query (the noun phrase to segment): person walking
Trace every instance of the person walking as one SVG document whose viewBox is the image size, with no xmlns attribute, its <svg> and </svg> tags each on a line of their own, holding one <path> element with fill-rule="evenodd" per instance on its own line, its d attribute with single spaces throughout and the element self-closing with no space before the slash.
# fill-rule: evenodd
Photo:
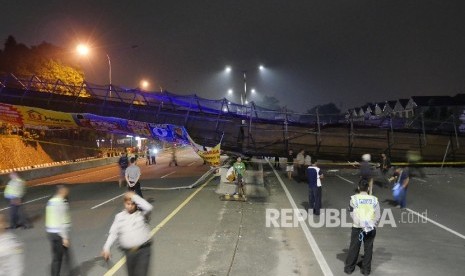
<svg viewBox="0 0 465 276">
<path fill-rule="evenodd" d="M 413 176 L 418 176 L 422 178 L 423 178 L 427 177 L 420 163 L 422 159 L 421 153 L 417 151 L 409 150 L 406 155 L 407 160 L 409 169 L 409 174 Z"/>
<path fill-rule="evenodd" d="M 360 169 L 359 174 L 361 179 L 366 179 L 369 184 L 369 188 L 368 193 L 370 195 L 372 194 L 373 184 L 373 175 L 374 177 L 373 171 L 373 167 L 371 163 L 370 164 L 371 159 L 371 155 L 369 154 L 363 154 L 362 157 L 362 161 L 360 164 Z"/>
<path fill-rule="evenodd" d="M 392 177 L 388 180 L 391 180 L 389 181 L 396 180 L 397 188 L 395 184 L 395 187 L 392 189 L 401 189 L 395 193 L 398 195 L 393 199 L 396 201 L 397 205 L 396 207 L 403 209 L 406 208 L 406 202 L 407 192 L 409 184 L 410 176 L 408 168 L 406 168 L 396 167 L 393 177 Z"/>
<path fill-rule="evenodd" d="M 119 157 L 118 164 L 120 168 L 120 174 L 119 183 L 119 187 L 122 187 L 123 180 L 125 179 L 125 171 L 129 165 L 129 160 L 126 152 L 124 152 L 120 158 Z"/>
<path fill-rule="evenodd" d="M 312 165 L 311 158 L 311 157 L 308 153 L 305 155 L 304 162 L 304 170 L 305 178 L 307 181 L 308 177 L 307 172 L 307 168 Z"/>
<path fill-rule="evenodd" d="M 364 245 L 364 254 L 361 271 L 365 275 L 369 275 L 371 271 L 371 266 L 374 240 L 376 235 L 376 227 L 380 218 L 380 208 L 378 200 L 376 197 L 368 194 L 369 184 L 367 179 L 361 179 L 358 185 L 359 193 L 351 196 L 349 210 L 351 216 L 353 220 L 349 250 L 345 263 L 344 272 L 347 274 L 352 274 L 355 269 L 357 262 L 362 241 Z"/>
<path fill-rule="evenodd" d="M 143 276 L 148 275 L 151 252 L 151 238 L 150 229 L 148 223 L 148 219 L 153 206 L 141 197 L 133 192 L 128 192 L 123 196 L 124 206 L 124 210 L 117 214 L 110 228 L 108 237 L 105 243 L 101 254 L 107 262 L 111 257 L 110 248 L 116 240 L 126 257 L 126 265 L 129 276 Z"/>
<path fill-rule="evenodd" d="M 140 197 L 144 197 L 142 195 L 140 183 L 139 178 L 140 180 L 141 172 L 140 168 L 136 163 L 136 159 L 137 158 L 133 157 L 130 160 L 130 165 L 125 171 L 125 177 L 128 188 L 129 191 L 133 191 L 139 195 Z"/>
<path fill-rule="evenodd" d="M 157 150 L 155 147 L 151 149 L 149 155 L 151 160 L 151 164 L 154 165 L 156 164 L 156 156 Z"/>
<path fill-rule="evenodd" d="M 32 228 L 32 226 L 22 206 L 23 198 L 25 194 L 26 188 L 26 184 L 24 180 L 20 178 L 16 171 L 9 174 L 10 179 L 5 188 L 4 193 L 4 197 L 9 200 L 10 210 L 9 209 L 10 217 L 10 224 L 9 229 L 15 229 L 21 226 L 25 229 Z"/>
<path fill-rule="evenodd" d="M 322 203 L 322 185 L 321 181 L 324 177 L 323 173 L 317 165 L 317 161 L 313 160 L 312 164 L 307 169 L 307 175 L 309 191 L 309 210 L 307 211 L 313 210 L 313 214 L 319 216 Z"/>
<path fill-rule="evenodd" d="M 152 163 L 151 164 L 150 150 L 148 147 L 146 151 L 146 157 L 145 155 L 146 159 L 146 165 L 151 165 Z"/>
<path fill-rule="evenodd" d="M 276 169 L 280 169 L 280 160 L 278 155 L 275 155 L 274 158 L 274 168 Z"/>
<path fill-rule="evenodd" d="M 7 221 L 4 215 L 0 213 L 0 275 L 11 276 L 19 276 L 23 275 L 24 271 L 24 246 L 22 242 L 18 239 L 16 235 L 6 230 Z"/>
<path fill-rule="evenodd" d="M 46 231 L 51 244 L 52 253 L 51 274 L 53 276 L 59 276 L 62 267 L 63 257 L 64 259 L 70 274 L 72 269 L 71 266 L 70 241 L 69 234 L 71 226 L 71 220 L 68 201 L 69 189 L 63 185 L 58 185 L 56 194 L 47 202 L 45 217 L 45 221 Z"/>
<path fill-rule="evenodd" d="M 389 158 L 387 157 L 385 153 L 382 153 L 381 156 L 380 168 L 382 179 L 383 177 L 383 185 L 385 188 L 387 187 L 389 182 L 388 177 L 389 172 L 391 168 L 391 162 Z"/>
<path fill-rule="evenodd" d="M 286 171 L 287 175 L 289 180 L 292 180 L 292 176 L 294 169 L 294 158 L 293 151 L 291 150 L 289 150 L 287 158 Z"/>
<path fill-rule="evenodd" d="M 304 180 L 305 172 L 304 162 L 305 160 L 305 152 L 302 148 L 297 155 L 295 159 L 296 166 L 297 170 L 297 182 L 306 181 Z"/>
<path fill-rule="evenodd" d="M 176 148 L 177 147 L 173 146 L 171 152 L 171 159 L 169 163 L 169 166 L 173 165 L 172 164 L 176 166 L 178 166 L 177 160 L 176 157 Z"/>
</svg>

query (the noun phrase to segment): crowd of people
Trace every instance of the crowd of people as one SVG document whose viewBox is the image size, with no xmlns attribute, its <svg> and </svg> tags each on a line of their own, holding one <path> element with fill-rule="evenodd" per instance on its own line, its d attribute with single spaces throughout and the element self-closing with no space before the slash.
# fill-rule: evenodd
<svg viewBox="0 0 465 276">
<path fill-rule="evenodd" d="M 406 208 L 406 198 L 410 178 L 409 167 L 394 167 L 385 153 L 380 154 L 379 163 L 372 163 L 371 154 L 362 154 L 360 163 L 356 162 L 359 169 L 359 178 L 356 193 L 350 197 L 348 209 L 353 221 L 350 237 L 350 243 L 348 253 L 345 261 L 344 272 L 350 274 L 354 271 L 360 249 L 363 243 L 365 253 L 362 264 L 362 274 L 370 274 L 374 240 L 376 236 L 376 227 L 380 218 L 380 205 L 377 197 L 373 195 L 373 185 L 375 177 L 380 177 L 383 188 L 389 187 L 389 183 L 393 182 L 393 194 L 394 200 L 400 208 Z M 147 275 L 151 253 L 151 236 L 148 224 L 149 215 L 153 207 L 142 195 L 140 179 L 141 175 L 141 170 L 137 163 L 138 155 L 129 155 L 125 151 L 118 160 L 120 171 L 119 187 L 125 186 L 128 191 L 124 194 L 123 201 L 124 210 L 116 215 L 109 231 L 109 235 L 102 249 L 101 256 L 107 261 L 110 257 L 110 248 L 117 241 L 125 255 L 128 275 Z M 71 219 L 68 201 L 69 189 L 63 185 L 58 185 L 55 194 L 48 202 L 45 209 L 45 226 L 52 250 L 51 275 L 59 275 L 64 266 L 70 273 L 74 267 L 72 255 L 70 253 L 70 239 Z M 23 199 L 26 192 L 25 181 L 20 178 L 18 174 L 13 172 L 3 194 L 9 202 L 10 208 L 9 225 L 7 226 L 5 217 L 0 214 L 0 243 L 3 248 L 13 248 L 18 253 L 4 258 L 0 255 L 0 266 L 11 275 L 20 275 L 23 271 L 23 245 L 14 234 L 5 230 L 21 227 L 27 229 L 33 226 L 22 206 Z M 308 186 L 308 211 L 315 216 L 319 216 L 322 208 L 323 186 L 324 173 L 320 168 L 316 158 L 311 158 L 310 154 L 301 149 L 295 157 L 293 151 L 289 150 L 286 160 L 286 174 L 289 180 L 294 180 L 299 183 L 306 182 Z M 247 167 L 238 156 L 232 167 L 237 179 L 237 183 L 241 183 Z M 170 165 L 177 165 L 176 152 L 174 148 L 171 152 Z M 279 156 L 275 161 L 274 167 L 280 169 Z M 14 267 L 7 264 L 13 259 L 18 262 Z M 238 184 L 236 192 L 240 194 L 244 192 Z"/>
<path fill-rule="evenodd" d="M 353 225 L 351 230 L 349 250 L 345 261 L 344 272 L 351 275 L 357 263 L 360 248 L 363 243 L 364 249 L 364 255 L 361 267 L 362 274 L 366 275 L 370 274 L 374 240 L 376 236 L 376 227 L 380 219 L 380 205 L 377 197 L 373 195 L 373 185 L 375 181 L 383 188 L 392 188 L 393 202 L 397 208 L 406 209 L 407 193 L 412 172 L 415 171 L 418 176 L 425 177 L 425 173 L 419 164 L 421 157 L 418 152 L 408 151 L 406 157 L 408 166 L 393 166 L 389 158 L 385 153 L 381 153 L 377 163 L 372 163 L 371 154 L 367 153 L 361 156 L 361 161 L 351 164 L 358 168 L 358 175 L 359 179 L 355 193 L 350 198 L 348 209 L 353 221 Z M 319 216 L 322 208 L 322 198 L 323 194 L 322 185 L 322 179 L 324 179 L 324 173 L 318 166 L 317 158 L 313 158 L 304 150 L 300 150 L 295 156 L 293 150 L 289 150 L 286 159 L 285 171 L 288 179 L 298 182 L 306 182 L 308 186 L 308 214 L 312 213 L 315 216 Z M 281 169 L 279 156 L 275 156 L 274 161 L 274 169 Z"/>
<path fill-rule="evenodd" d="M 126 264 L 128 275 L 148 275 L 151 250 L 151 236 L 148 222 L 150 213 L 153 208 L 151 204 L 145 200 L 142 194 L 140 181 L 141 169 L 136 163 L 139 156 L 125 152 L 119 157 L 118 164 L 120 171 L 119 186 L 128 188 L 123 197 L 124 210 L 117 214 L 110 228 L 108 237 L 102 249 L 101 255 L 106 261 L 111 257 L 110 248 L 117 241 L 120 248 L 126 256 Z M 0 275 L 23 275 L 24 269 L 24 258 L 23 245 L 14 233 L 9 231 L 20 227 L 26 229 L 32 228 L 33 226 L 22 205 L 24 196 L 26 192 L 26 183 L 17 173 L 12 172 L 4 191 L 4 196 L 9 202 L 9 221 L 1 213 L 0 216 Z M 75 264 L 70 249 L 71 244 L 70 240 L 71 220 L 68 198 L 70 190 L 66 185 L 57 185 L 55 194 L 49 199 L 45 208 L 45 227 L 51 247 L 52 257 L 50 268 L 51 275 L 79 275 L 79 268 Z M 177 167 L 176 151 L 172 150 L 170 162 Z M 4 249 L 9 251 L 7 255 L 2 253 Z"/>
</svg>

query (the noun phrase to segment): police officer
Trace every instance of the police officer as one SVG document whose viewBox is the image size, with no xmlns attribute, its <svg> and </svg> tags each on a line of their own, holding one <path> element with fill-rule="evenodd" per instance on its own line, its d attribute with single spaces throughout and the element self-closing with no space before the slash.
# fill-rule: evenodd
<svg viewBox="0 0 465 276">
<path fill-rule="evenodd" d="M 353 225 L 351 233 L 351 239 L 348 254 L 345 263 L 344 273 L 350 274 L 354 271 L 362 242 L 364 245 L 364 254 L 361 272 L 365 275 L 369 275 L 371 271 L 371 267 L 373 244 L 376 234 L 376 226 L 380 218 L 380 209 L 378 199 L 374 196 L 368 194 L 369 186 L 369 182 L 365 179 L 361 179 L 358 185 L 359 194 L 351 196 L 349 210 L 353 221 Z"/>
<path fill-rule="evenodd" d="M 4 193 L 5 198 L 9 200 L 10 204 L 10 224 L 9 229 L 14 229 L 21 226 L 25 229 L 32 227 L 22 207 L 22 203 L 25 192 L 25 187 L 26 185 L 24 179 L 23 181 L 15 171 L 9 174 L 10 180 L 7 184 Z"/>
<path fill-rule="evenodd" d="M 58 185 L 56 194 L 48 201 L 46 208 L 45 224 L 49 239 L 51 243 L 52 253 L 51 276 L 60 275 L 61 265 L 64 256 L 69 270 L 71 270 L 71 264 L 69 248 L 70 244 L 69 237 L 71 222 L 68 200 L 67 200 L 69 192 L 68 188 L 63 185 Z"/>
</svg>

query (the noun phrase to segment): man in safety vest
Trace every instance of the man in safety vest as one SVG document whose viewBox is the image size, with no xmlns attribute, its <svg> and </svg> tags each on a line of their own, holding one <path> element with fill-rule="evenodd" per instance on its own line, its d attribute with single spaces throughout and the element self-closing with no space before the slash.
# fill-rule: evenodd
<svg viewBox="0 0 465 276">
<path fill-rule="evenodd" d="M 51 275 L 60 275 L 60 273 L 63 257 L 64 257 L 69 270 L 71 270 L 71 264 L 69 248 L 70 244 L 69 235 L 71 224 L 71 220 L 68 201 L 69 189 L 63 185 L 58 185 L 56 194 L 48 201 L 46 208 L 45 221 L 46 230 L 52 247 L 52 252 Z"/>
<path fill-rule="evenodd" d="M 359 194 L 351 196 L 349 209 L 353 222 L 349 251 L 345 263 L 344 273 L 350 274 L 354 271 L 362 242 L 364 245 L 364 254 L 361 271 L 365 275 L 369 275 L 371 271 L 371 265 L 373 245 L 376 234 L 376 226 L 380 218 L 380 209 L 378 199 L 374 196 L 368 194 L 369 186 L 369 182 L 365 179 L 361 179 L 358 185 Z"/>
<path fill-rule="evenodd" d="M 5 198 L 9 200 L 10 204 L 10 224 L 9 229 L 14 229 L 20 226 L 26 229 L 32 227 L 24 211 L 21 206 L 25 192 L 25 181 L 19 177 L 19 176 L 15 171 L 9 174 L 10 180 L 5 188 L 4 193 Z"/>
</svg>

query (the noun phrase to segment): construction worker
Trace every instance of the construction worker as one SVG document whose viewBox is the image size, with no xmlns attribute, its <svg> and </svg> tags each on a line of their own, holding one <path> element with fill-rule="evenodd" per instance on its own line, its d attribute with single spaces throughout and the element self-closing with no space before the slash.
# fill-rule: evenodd
<svg viewBox="0 0 465 276">
<path fill-rule="evenodd" d="M 101 254 L 106 261 L 111 257 L 110 250 L 113 243 L 117 240 L 120 247 L 125 254 L 126 258 L 126 263 L 129 276 L 143 276 L 148 274 L 151 251 L 151 237 L 148 222 L 148 217 L 153 207 L 151 204 L 133 192 L 128 192 L 123 196 L 124 204 L 124 210 L 117 214 L 110 229 L 108 237 Z"/>
<path fill-rule="evenodd" d="M 61 266 L 64 256 L 68 268 L 71 272 L 71 262 L 69 249 L 70 245 L 69 235 L 71 224 L 71 220 L 68 201 L 67 199 L 69 194 L 68 188 L 63 185 L 58 185 L 56 194 L 48 201 L 46 208 L 45 221 L 46 230 L 48 234 L 48 237 L 51 243 L 52 252 L 51 275 L 60 275 Z"/>
<path fill-rule="evenodd" d="M 349 249 L 345 264 L 344 272 L 347 274 L 351 274 L 355 270 L 362 241 L 364 245 L 364 254 L 361 271 L 365 275 L 369 275 L 371 271 L 371 265 L 374 239 L 376 235 L 376 227 L 380 218 L 380 209 L 378 199 L 374 196 L 368 194 L 369 186 L 368 180 L 364 179 L 361 179 L 358 185 L 359 194 L 351 196 L 349 209 L 353 222 L 351 233 L 351 237 Z"/>
<path fill-rule="evenodd" d="M 22 203 L 25 191 L 26 184 L 24 180 L 20 178 L 16 171 L 9 174 L 10 180 L 7 184 L 4 193 L 5 198 L 9 200 L 10 204 L 10 226 L 7 228 L 14 229 L 21 226 L 25 229 L 32 227 L 22 207 Z"/>
</svg>

